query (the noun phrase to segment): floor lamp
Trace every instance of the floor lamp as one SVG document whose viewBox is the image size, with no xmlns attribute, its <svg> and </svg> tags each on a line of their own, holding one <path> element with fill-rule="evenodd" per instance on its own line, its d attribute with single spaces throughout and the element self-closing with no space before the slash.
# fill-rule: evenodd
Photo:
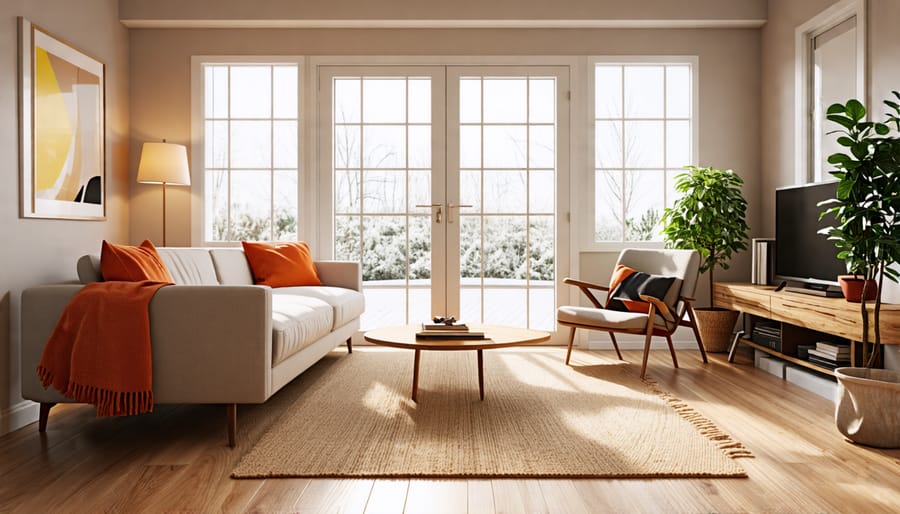
<svg viewBox="0 0 900 514">
<path fill-rule="evenodd" d="M 190 172 L 187 157 L 186 146 L 168 143 L 164 142 L 147 142 L 143 144 L 137 177 L 138 183 L 162 184 L 162 230 L 162 246 L 166 247 L 166 185 L 190 185 Z"/>
</svg>

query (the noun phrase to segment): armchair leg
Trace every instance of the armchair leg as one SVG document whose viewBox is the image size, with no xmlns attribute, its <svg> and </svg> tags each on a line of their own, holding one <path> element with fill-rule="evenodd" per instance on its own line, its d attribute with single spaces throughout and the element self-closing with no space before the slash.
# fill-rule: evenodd
<svg viewBox="0 0 900 514">
<path fill-rule="evenodd" d="M 673 362 L 674 367 L 678 369 L 678 364 L 675 351 L 672 340 L 670 335 L 666 335 L 666 338 L 667 342 Z"/>
<path fill-rule="evenodd" d="M 691 305 L 688 303 L 686 308 L 689 318 L 691 327 L 694 333 L 702 358 L 703 363 L 708 363 L 707 355 L 706 354 L 705 349 L 702 343 L 701 336 L 697 327 L 695 316 Z"/>
<path fill-rule="evenodd" d="M 570 358 L 572 351 L 576 328 L 574 327 L 570 327 L 570 333 L 568 343 L 568 347 L 565 362 L 566 365 L 569 365 Z"/>
<path fill-rule="evenodd" d="M 56 403 L 48 402 L 47 403 L 41 402 L 39 408 L 39 424 L 38 428 L 40 433 L 46 432 L 46 429 L 50 410 L 56 405 Z"/>
<path fill-rule="evenodd" d="M 640 378 L 644 379 L 648 360 L 652 335 L 652 326 L 646 335 L 642 363 Z"/>
<path fill-rule="evenodd" d="M 228 440 L 228 446 L 234 449 L 236 442 L 236 413 L 237 403 L 226 404 L 227 430 Z"/>
<path fill-rule="evenodd" d="M 352 343 L 351 338 L 348 337 L 347 341 L 346 339 L 346 343 L 347 349 L 349 354 L 352 354 Z"/>
<path fill-rule="evenodd" d="M 609 332 L 609 335 L 612 343 L 617 354 L 618 359 L 620 360 L 624 360 L 620 351 L 619 347 L 618 347 L 616 338 L 613 332 Z"/>
</svg>

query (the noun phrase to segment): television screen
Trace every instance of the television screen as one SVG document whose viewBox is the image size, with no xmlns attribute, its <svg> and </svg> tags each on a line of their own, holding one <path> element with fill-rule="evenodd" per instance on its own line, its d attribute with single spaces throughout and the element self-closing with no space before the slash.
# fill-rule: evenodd
<svg viewBox="0 0 900 514">
<path fill-rule="evenodd" d="M 819 221 L 819 215 L 825 208 L 818 205 L 822 201 L 836 196 L 837 181 L 781 188 L 776 190 L 776 216 L 775 271 L 776 279 L 799 282 L 815 287 L 837 285 L 837 275 L 846 274 L 846 267 L 843 261 L 837 258 L 838 250 L 826 236 L 818 233 L 821 228 L 835 225 L 834 217 L 828 216 Z"/>
</svg>

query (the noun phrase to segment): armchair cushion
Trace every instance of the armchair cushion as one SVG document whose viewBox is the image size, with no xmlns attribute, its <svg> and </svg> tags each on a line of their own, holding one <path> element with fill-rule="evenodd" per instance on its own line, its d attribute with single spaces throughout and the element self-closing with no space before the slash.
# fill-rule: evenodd
<svg viewBox="0 0 900 514">
<path fill-rule="evenodd" d="M 557 318 L 559 322 L 578 325 L 586 328 L 626 330 L 643 330 L 647 325 L 648 318 L 646 313 L 637 313 L 577 306 L 560 306 L 557 312 Z"/>
<path fill-rule="evenodd" d="M 640 295 L 648 295 L 665 301 L 676 282 L 676 277 L 667 277 L 640 272 L 619 263 L 615 269 L 611 278 L 609 296 L 605 308 L 617 311 L 626 311 L 638 313 L 647 313 L 650 305 L 640 299 Z M 666 302 L 671 307 L 675 306 Z"/>
</svg>

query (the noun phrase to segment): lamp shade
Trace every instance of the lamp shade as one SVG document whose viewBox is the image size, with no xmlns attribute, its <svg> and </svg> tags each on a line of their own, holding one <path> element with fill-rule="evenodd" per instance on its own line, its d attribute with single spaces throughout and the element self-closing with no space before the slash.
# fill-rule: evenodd
<svg viewBox="0 0 900 514">
<path fill-rule="evenodd" d="M 142 149 L 136 182 L 145 183 L 153 183 L 179 185 L 190 185 L 190 173 L 187 156 L 186 147 L 182 145 L 162 142 L 144 142 Z"/>
</svg>

